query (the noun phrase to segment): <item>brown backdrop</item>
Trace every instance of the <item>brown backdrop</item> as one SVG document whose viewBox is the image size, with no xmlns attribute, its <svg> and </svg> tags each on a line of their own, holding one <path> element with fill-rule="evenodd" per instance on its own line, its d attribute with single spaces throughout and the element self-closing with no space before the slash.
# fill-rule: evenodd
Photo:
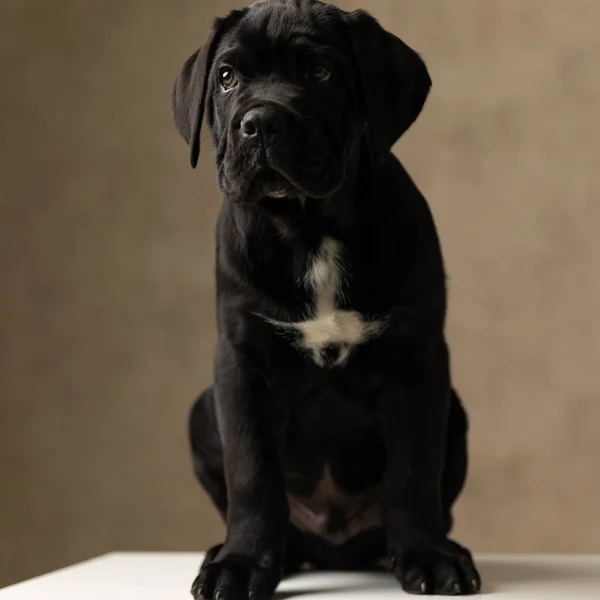
<svg viewBox="0 0 600 600">
<path fill-rule="evenodd" d="M 214 340 L 213 233 L 219 202 L 208 144 L 196 173 L 189 168 L 186 149 L 171 123 L 168 101 L 171 82 L 182 61 L 203 39 L 211 18 L 234 6 L 231 0 L 162 0 L 2 0 L 0 11 L 0 382 L 0 584 L 114 549 L 199 550 L 220 539 L 223 527 L 190 473 L 185 434 L 186 414 L 197 392 L 210 381 Z M 455 377 L 472 415 L 472 469 L 468 490 L 459 504 L 457 534 L 477 551 L 600 551 L 600 475 L 598 464 L 600 449 L 600 318 L 599 156 L 600 130 L 600 5 L 594 0 L 460 0 L 454 1 L 362 0 L 383 23 L 424 54 L 434 79 L 433 93 L 420 120 L 398 147 L 398 152 L 429 199 L 439 225 L 451 278 L 450 336 Z M 361 1 L 347 0 L 344 8 L 358 7 Z"/>
</svg>

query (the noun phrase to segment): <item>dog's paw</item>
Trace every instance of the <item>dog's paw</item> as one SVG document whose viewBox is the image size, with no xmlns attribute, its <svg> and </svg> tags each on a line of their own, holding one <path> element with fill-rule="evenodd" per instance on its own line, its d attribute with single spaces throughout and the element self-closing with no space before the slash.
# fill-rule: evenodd
<svg viewBox="0 0 600 600">
<path fill-rule="evenodd" d="M 282 577 L 282 568 L 269 556 L 256 557 L 239 554 L 227 554 L 223 557 L 218 551 L 212 556 L 208 553 L 192 586 L 191 592 L 194 600 L 270 600 Z"/>
<path fill-rule="evenodd" d="M 425 549 L 405 549 L 391 554 L 390 558 L 392 570 L 406 592 L 414 594 L 431 595 L 467 595 L 479 593 L 481 586 L 481 580 L 471 555 L 468 551 L 450 540 L 441 545 Z"/>
</svg>

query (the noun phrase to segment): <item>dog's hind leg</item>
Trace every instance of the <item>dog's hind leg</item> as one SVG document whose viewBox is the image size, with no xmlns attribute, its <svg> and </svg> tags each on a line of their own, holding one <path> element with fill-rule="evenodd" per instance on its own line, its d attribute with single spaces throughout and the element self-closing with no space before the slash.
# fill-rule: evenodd
<svg viewBox="0 0 600 600">
<path fill-rule="evenodd" d="M 466 479 L 468 462 L 467 441 L 467 434 L 468 426 L 466 414 L 459 397 L 454 389 L 452 389 L 447 431 L 445 465 L 442 480 L 442 500 L 447 534 L 452 528 L 453 523 L 452 514 L 452 507 L 462 490 Z"/>
<path fill-rule="evenodd" d="M 217 423 L 213 388 L 211 387 L 202 393 L 195 403 L 191 411 L 189 419 L 189 439 L 191 448 L 193 467 L 197 478 L 208 494 L 224 520 L 227 510 L 227 494 L 223 463 L 223 451 Z"/>
</svg>

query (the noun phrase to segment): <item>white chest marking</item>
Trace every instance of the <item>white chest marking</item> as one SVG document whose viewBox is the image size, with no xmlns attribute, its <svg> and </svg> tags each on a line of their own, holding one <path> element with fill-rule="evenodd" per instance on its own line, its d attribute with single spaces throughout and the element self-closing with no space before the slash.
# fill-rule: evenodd
<svg viewBox="0 0 600 600">
<path fill-rule="evenodd" d="M 315 363 L 321 366 L 335 366 L 344 364 L 356 346 L 366 342 L 381 331 L 383 324 L 377 321 L 368 321 L 357 311 L 339 309 L 336 304 L 343 298 L 345 281 L 345 271 L 342 254 L 343 249 L 340 243 L 332 238 L 325 237 L 309 268 L 302 283 L 312 295 L 314 299 L 307 312 L 309 316 L 306 320 L 291 323 L 276 321 L 270 321 L 281 329 L 295 331 L 299 336 L 296 345 L 310 354 Z"/>
</svg>

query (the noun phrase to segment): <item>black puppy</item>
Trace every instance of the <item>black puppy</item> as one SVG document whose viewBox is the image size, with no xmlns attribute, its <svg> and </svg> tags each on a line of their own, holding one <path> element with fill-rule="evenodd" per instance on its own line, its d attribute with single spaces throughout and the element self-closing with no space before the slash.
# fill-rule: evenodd
<svg viewBox="0 0 600 600">
<path fill-rule="evenodd" d="M 196 166 L 205 109 L 216 152 L 219 184 L 224 196 L 217 232 L 218 341 L 214 387 L 204 392 L 192 410 L 190 431 L 195 473 L 228 523 L 226 541 L 209 551 L 191 591 L 196 598 L 226 600 L 270 598 L 282 576 L 306 564 L 323 569 L 366 569 L 385 556 L 405 590 L 416 593 L 467 594 L 479 591 L 481 581 L 468 551 L 446 537 L 452 525 L 451 508 L 464 485 L 467 463 L 466 416 L 450 380 L 449 356 L 444 334 L 446 306 L 445 276 L 438 238 L 427 203 L 389 148 L 418 117 L 432 84 L 422 58 L 363 11 L 348 13 L 314 0 L 263 0 L 216 21 L 204 45 L 187 60 L 174 86 L 172 101 L 176 125 L 190 147 L 192 166 Z"/>
</svg>

